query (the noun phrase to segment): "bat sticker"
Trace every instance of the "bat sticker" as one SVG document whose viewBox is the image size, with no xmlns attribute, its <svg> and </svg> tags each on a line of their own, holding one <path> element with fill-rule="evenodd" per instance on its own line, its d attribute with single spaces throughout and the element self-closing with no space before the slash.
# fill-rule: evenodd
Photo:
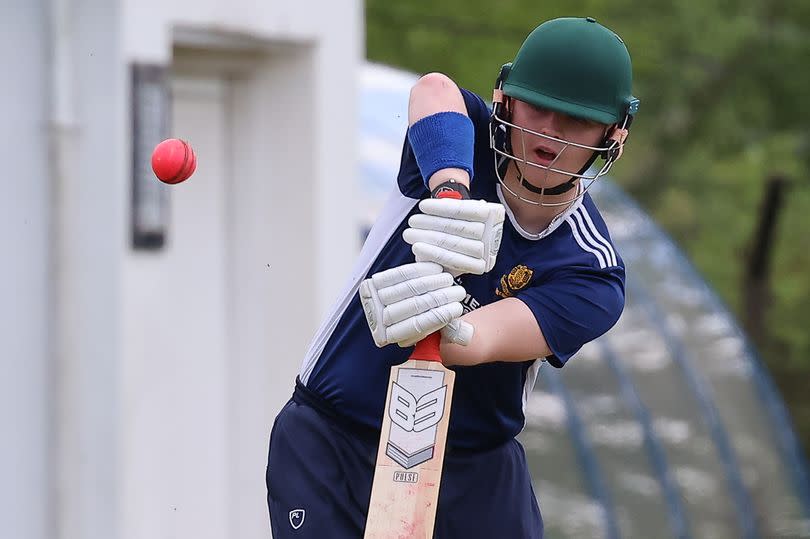
<svg viewBox="0 0 810 539">
<path fill-rule="evenodd" d="M 447 387 L 444 383 L 444 373 L 433 370 L 400 368 L 396 380 L 393 384 L 388 413 L 392 423 L 385 454 L 406 469 L 416 466 L 432 458 L 436 441 L 437 425 L 444 415 Z"/>
</svg>

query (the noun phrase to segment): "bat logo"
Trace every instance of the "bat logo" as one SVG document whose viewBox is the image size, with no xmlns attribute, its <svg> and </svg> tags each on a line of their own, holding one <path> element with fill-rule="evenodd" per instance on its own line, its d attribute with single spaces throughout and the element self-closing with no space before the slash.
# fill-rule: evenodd
<svg viewBox="0 0 810 539">
<path fill-rule="evenodd" d="M 392 389 L 391 406 L 389 410 L 389 415 L 394 423 L 407 432 L 421 432 L 435 425 L 441 420 L 447 387 L 443 386 L 424 395 L 418 399 L 410 392 L 395 382 Z"/>
<path fill-rule="evenodd" d="M 289 512 L 289 521 L 291 525 L 294 530 L 298 530 L 303 525 L 305 518 L 305 509 L 296 509 Z"/>
<path fill-rule="evenodd" d="M 436 439 L 437 425 L 444 416 L 447 387 L 444 383 L 444 374 L 438 371 L 400 368 L 397 379 L 392 385 L 388 414 L 392 422 L 386 449 L 386 454 L 405 469 L 411 468 L 432 458 Z"/>
<path fill-rule="evenodd" d="M 419 474 L 417 472 L 413 472 L 395 471 L 393 475 L 393 482 L 412 483 L 418 483 Z"/>
</svg>

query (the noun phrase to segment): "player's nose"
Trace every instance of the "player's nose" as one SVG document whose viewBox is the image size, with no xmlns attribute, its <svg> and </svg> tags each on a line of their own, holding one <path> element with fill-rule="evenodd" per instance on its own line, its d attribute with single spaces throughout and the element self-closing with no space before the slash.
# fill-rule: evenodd
<svg viewBox="0 0 810 539">
<path fill-rule="evenodd" d="M 566 115 L 552 110 L 551 109 L 534 109 L 531 120 L 534 127 L 534 131 L 544 135 L 556 138 L 561 138 L 561 134 L 565 125 Z"/>
</svg>

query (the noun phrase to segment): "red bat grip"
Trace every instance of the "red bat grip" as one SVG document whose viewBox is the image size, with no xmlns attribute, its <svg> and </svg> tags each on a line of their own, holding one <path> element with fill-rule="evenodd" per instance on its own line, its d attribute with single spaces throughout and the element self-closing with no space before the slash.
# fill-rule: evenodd
<svg viewBox="0 0 810 539">
<path fill-rule="evenodd" d="M 441 337 L 441 333 L 438 331 L 429 335 L 417 343 L 409 359 L 433 361 L 441 362 L 440 347 Z"/>
</svg>

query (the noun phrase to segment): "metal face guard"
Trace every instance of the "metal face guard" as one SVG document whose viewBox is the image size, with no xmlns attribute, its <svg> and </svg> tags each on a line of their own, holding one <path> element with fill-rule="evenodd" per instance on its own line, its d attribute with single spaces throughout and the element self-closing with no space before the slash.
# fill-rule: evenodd
<svg viewBox="0 0 810 539">
<path fill-rule="evenodd" d="M 547 135 L 514 124 L 504 119 L 498 115 L 498 108 L 495 108 L 491 118 L 490 133 L 490 146 L 494 153 L 496 175 L 502 187 L 515 197 L 529 204 L 544 206 L 562 206 L 571 204 L 583 195 L 597 179 L 609 172 L 615 162 L 622 155 L 624 143 L 628 134 L 626 123 L 621 127 L 614 127 L 606 139 L 607 146 L 591 146 L 572 142 Z M 500 167 L 505 159 L 515 162 L 519 173 L 523 175 L 519 164 L 540 169 L 546 171 L 546 177 L 551 172 L 569 176 L 572 180 L 581 179 L 590 182 L 576 191 L 576 195 L 572 199 L 561 202 L 544 202 L 542 198 L 544 189 L 539 189 L 541 195 L 541 201 L 528 199 L 516 193 L 506 185 L 504 180 L 501 176 Z M 564 145 L 562 149 L 555 157 L 549 165 L 543 165 L 524 158 L 520 158 L 505 150 L 505 143 L 500 148 L 496 141 L 496 132 L 501 129 L 503 137 L 507 137 L 510 129 L 519 131 L 524 156 L 526 156 L 526 137 L 531 136 Z M 579 148 L 589 150 L 605 158 L 605 162 L 599 170 L 592 174 L 588 174 L 589 169 L 579 172 L 566 171 L 555 167 L 555 163 L 568 147 Z"/>
</svg>

